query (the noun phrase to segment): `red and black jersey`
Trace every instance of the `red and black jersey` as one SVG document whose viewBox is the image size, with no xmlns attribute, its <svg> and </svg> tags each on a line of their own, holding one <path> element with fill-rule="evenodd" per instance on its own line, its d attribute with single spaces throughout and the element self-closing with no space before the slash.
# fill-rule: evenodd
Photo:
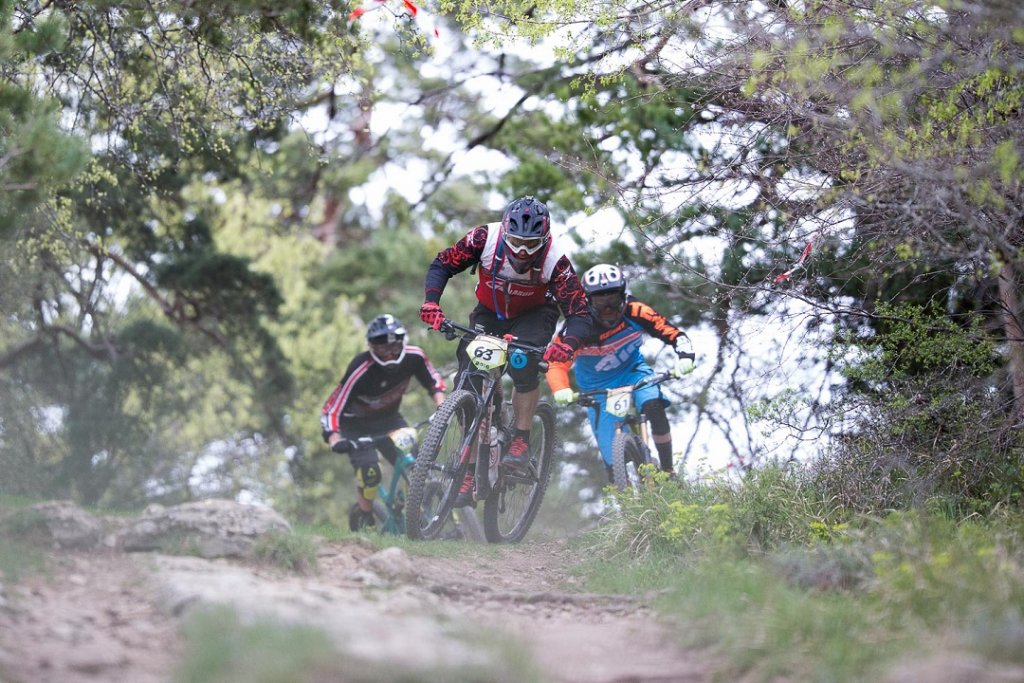
<svg viewBox="0 0 1024 683">
<path fill-rule="evenodd" d="M 341 432 L 339 422 L 355 418 L 375 419 L 394 414 L 398 414 L 402 399 L 413 377 L 432 395 L 445 389 L 445 382 L 419 347 L 408 345 L 401 361 L 395 365 L 383 366 L 375 362 L 367 351 L 360 353 L 352 360 L 338 385 L 323 406 L 321 420 L 324 433 Z"/>
<path fill-rule="evenodd" d="M 567 342 L 572 344 L 568 337 L 582 338 L 589 330 L 589 314 L 585 293 L 567 256 L 549 244 L 533 266 L 524 273 L 518 273 L 504 257 L 500 223 L 493 223 L 475 228 L 453 245 L 439 252 L 428 270 L 425 282 L 425 300 L 438 303 L 450 277 L 478 264 L 478 279 L 476 294 L 479 303 L 503 319 L 513 319 L 550 301 L 555 301 L 566 320 Z"/>
</svg>

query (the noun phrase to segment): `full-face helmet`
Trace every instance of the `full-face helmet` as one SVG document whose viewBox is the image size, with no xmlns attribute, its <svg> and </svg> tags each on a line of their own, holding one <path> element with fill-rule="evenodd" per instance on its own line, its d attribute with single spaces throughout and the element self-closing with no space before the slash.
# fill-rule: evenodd
<svg viewBox="0 0 1024 683">
<path fill-rule="evenodd" d="M 400 321 L 390 314 L 382 314 L 372 320 L 367 330 L 367 341 L 370 354 L 375 362 L 383 366 L 398 364 L 404 357 L 406 346 L 406 330 Z"/>
<path fill-rule="evenodd" d="M 550 240 L 550 216 L 546 205 L 531 196 L 525 196 L 511 202 L 504 212 L 502 222 L 502 237 L 510 263 L 517 272 L 525 273 L 535 261 L 544 254 L 544 248 Z"/>
<path fill-rule="evenodd" d="M 621 321 L 625 308 L 627 279 L 619 267 L 608 264 L 598 264 L 587 270 L 581 278 L 581 284 L 587 295 L 589 308 L 594 319 L 607 328 L 613 327 Z"/>
</svg>

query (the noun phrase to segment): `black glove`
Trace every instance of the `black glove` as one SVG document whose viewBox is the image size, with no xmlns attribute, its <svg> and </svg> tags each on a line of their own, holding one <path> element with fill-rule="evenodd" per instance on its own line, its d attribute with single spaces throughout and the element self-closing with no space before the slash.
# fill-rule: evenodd
<svg viewBox="0 0 1024 683">
<path fill-rule="evenodd" d="M 334 453 L 343 454 L 351 453 L 354 449 L 354 444 L 349 440 L 343 439 L 334 443 L 331 447 L 331 449 Z"/>
</svg>

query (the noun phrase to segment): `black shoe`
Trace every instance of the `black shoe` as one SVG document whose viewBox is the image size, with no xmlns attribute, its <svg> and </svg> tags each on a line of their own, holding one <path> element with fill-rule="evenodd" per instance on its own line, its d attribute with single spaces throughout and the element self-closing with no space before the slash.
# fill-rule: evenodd
<svg viewBox="0 0 1024 683">
<path fill-rule="evenodd" d="M 359 508 L 357 504 L 353 504 L 349 514 L 349 527 L 351 532 L 359 531 L 366 528 L 376 529 L 376 520 L 372 511 L 364 511 Z"/>
<path fill-rule="evenodd" d="M 466 472 L 458 493 L 453 503 L 453 507 L 459 508 L 464 507 L 475 507 L 475 502 L 473 495 L 475 484 L 475 476 L 473 472 Z"/>
<path fill-rule="evenodd" d="M 501 464 L 511 470 L 518 472 L 523 472 L 527 470 L 530 460 L 530 451 L 528 441 L 521 436 L 516 435 L 510 443 L 506 454 L 502 457 Z"/>
</svg>

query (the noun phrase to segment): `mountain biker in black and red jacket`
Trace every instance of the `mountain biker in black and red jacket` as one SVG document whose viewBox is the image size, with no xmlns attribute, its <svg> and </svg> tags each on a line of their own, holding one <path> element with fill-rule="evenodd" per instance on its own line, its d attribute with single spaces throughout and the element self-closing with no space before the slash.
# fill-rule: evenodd
<svg viewBox="0 0 1024 683">
<path fill-rule="evenodd" d="M 381 480 L 377 450 L 394 466 L 398 454 L 395 445 L 389 440 L 377 441 L 377 447 L 353 450 L 350 441 L 363 436 L 378 436 L 409 425 L 400 413 L 401 400 L 414 377 L 432 396 L 437 407 L 444 401 L 445 381 L 431 364 L 421 348 L 407 344 L 405 327 L 393 316 L 384 314 L 371 321 L 367 333 L 368 349 L 353 358 L 338 385 L 324 404 L 321 416 L 322 436 L 336 453 L 349 453 L 356 476 L 358 498 L 350 516 L 350 525 L 354 530 L 368 524 L 373 525 L 372 504 Z"/>
<path fill-rule="evenodd" d="M 495 335 L 513 334 L 527 344 L 547 347 L 544 357 L 546 361 L 570 360 L 581 339 L 589 335 L 591 324 L 585 293 L 567 256 L 552 242 L 549 213 L 546 205 L 529 195 L 512 201 L 505 210 L 501 221 L 476 227 L 453 245 L 441 251 L 430 265 L 425 280 L 425 301 L 419 313 L 422 321 L 438 330 L 445 318 L 439 303 L 448 281 L 455 275 L 473 266 L 478 275 L 476 290 L 477 304 L 469 316 L 471 325 L 481 325 L 487 333 Z M 525 366 L 507 370 L 514 386 L 512 399 L 515 415 L 515 432 L 501 461 L 506 468 L 523 469 L 529 462 L 529 435 L 540 394 L 537 360 L 531 357 Z M 467 473 L 455 505 L 472 503 L 473 475 Z M 559 341 L 551 342 L 561 312 L 566 318 L 564 333 Z M 458 348 L 459 367 L 463 370 L 468 364 L 464 341 Z"/>
</svg>

